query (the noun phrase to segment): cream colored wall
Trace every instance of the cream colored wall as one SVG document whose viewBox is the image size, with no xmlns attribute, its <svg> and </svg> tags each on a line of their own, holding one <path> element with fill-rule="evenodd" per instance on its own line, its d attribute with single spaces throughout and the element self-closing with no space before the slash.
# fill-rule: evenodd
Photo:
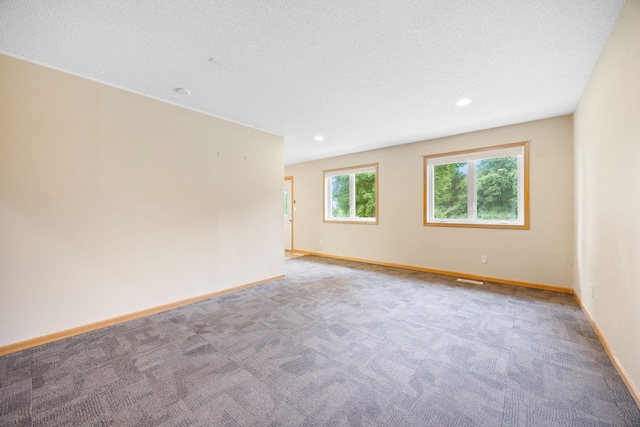
<svg viewBox="0 0 640 427">
<path fill-rule="evenodd" d="M 0 56 L 0 263 L 0 346 L 192 297 L 281 275 L 284 271 L 281 209 L 283 166 L 283 138 L 5 56 Z"/>
<path fill-rule="evenodd" d="M 505 127 L 300 164 L 286 167 L 286 175 L 294 175 L 296 207 L 294 249 L 483 276 L 570 288 L 572 284 L 572 234 L 573 230 L 572 189 L 572 120 L 570 116 Z M 530 156 L 531 230 L 503 230 L 423 226 L 423 155 L 518 142 L 531 140 Z M 379 225 L 322 223 L 322 170 L 379 162 Z M 488 264 L 481 264 L 481 255 L 488 255 Z"/>
<path fill-rule="evenodd" d="M 636 395 L 640 389 L 640 180 L 637 166 L 640 160 L 640 0 L 627 0 L 603 52 L 596 66 L 575 113 L 575 127 L 574 131 L 576 200 L 575 206 L 575 262 L 574 287 L 583 304 L 605 336 L 619 362 L 635 385 Z M 591 297 L 591 283 L 594 287 Z"/>
</svg>

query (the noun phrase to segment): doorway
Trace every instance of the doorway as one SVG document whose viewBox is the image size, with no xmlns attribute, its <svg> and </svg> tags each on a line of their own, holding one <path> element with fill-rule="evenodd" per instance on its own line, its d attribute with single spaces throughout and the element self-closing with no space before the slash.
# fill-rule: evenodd
<svg viewBox="0 0 640 427">
<path fill-rule="evenodd" d="M 283 195 L 284 199 L 284 247 L 285 251 L 293 251 L 293 215 L 295 210 L 294 208 L 295 200 L 293 196 L 293 176 L 286 176 L 284 179 Z"/>
</svg>

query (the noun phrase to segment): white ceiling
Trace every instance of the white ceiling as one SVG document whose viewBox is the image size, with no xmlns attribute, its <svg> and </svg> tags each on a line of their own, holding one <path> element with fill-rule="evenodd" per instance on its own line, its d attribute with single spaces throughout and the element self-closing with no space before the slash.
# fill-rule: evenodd
<svg viewBox="0 0 640 427">
<path fill-rule="evenodd" d="M 572 113 L 625 0 L 262 0 L 103 0 L 0 0 L 0 52 L 4 53 L 284 136 L 286 165 L 294 163 Z M 468 107 L 456 107 L 455 102 L 465 96 L 474 100 Z M 178 86 L 193 92 L 187 96 L 174 92 Z M 313 140 L 318 134 L 326 138 L 321 143 Z"/>
</svg>

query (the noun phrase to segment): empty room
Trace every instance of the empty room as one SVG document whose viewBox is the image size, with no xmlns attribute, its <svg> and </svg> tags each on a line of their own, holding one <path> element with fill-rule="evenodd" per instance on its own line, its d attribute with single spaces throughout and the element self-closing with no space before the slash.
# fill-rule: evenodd
<svg viewBox="0 0 640 427">
<path fill-rule="evenodd" d="M 0 426 L 640 426 L 640 194 L 634 161 L 640 161 L 640 0 L 448 1 L 226 1 L 88 1 L 0 0 Z"/>
</svg>

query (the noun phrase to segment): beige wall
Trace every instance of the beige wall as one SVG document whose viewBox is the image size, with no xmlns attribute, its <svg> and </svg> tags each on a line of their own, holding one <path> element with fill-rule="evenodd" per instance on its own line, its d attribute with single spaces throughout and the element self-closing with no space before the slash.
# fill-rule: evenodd
<svg viewBox="0 0 640 427">
<path fill-rule="evenodd" d="M 572 184 L 572 120 L 570 116 L 556 118 L 461 135 L 288 166 L 285 174 L 294 176 L 296 205 L 294 239 L 295 249 L 483 276 L 570 288 L 572 284 L 573 189 Z M 423 226 L 423 155 L 517 142 L 531 140 L 530 154 L 531 230 L 504 230 Z M 379 225 L 322 223 L 322 170 L 352 166 L 379 162 Z M 488 255 L 488 264 L 481 264 L 481 255 Z"/>
<path fill-rule="evenodd" d="M 282 207 L 283 138 L 4 56 L 0 56 L 0 263 L 0 346 L 283 274 Z"/>
<path fill-rule="evenodd" d="M 574 142 L 575 146 L 575 259 L 574 288 L 586 308 L 604 334 L 616 357 L 635 385 L 636 393 L 640 386 L 640 180 L 638 173 L 640 158 L 640 0 L 627 0 L 583 95 L 575 114 Z M 594 285 L 592 298 L 590 284 Z"/>
</svg>

